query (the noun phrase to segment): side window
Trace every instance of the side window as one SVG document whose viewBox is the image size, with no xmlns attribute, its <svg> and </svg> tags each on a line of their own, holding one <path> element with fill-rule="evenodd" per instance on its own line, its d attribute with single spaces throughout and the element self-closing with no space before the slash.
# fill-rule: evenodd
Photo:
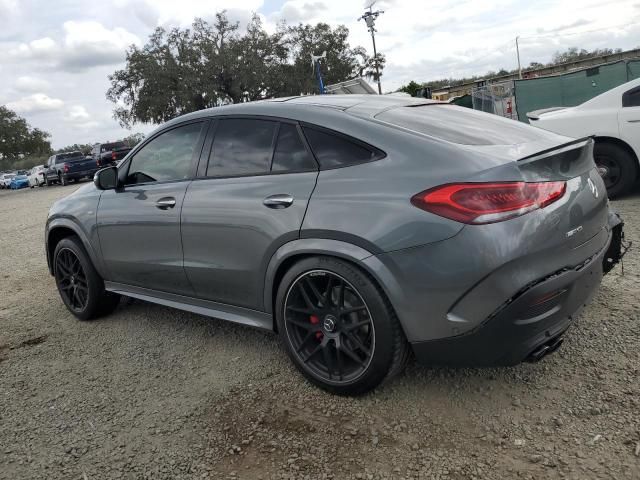
<svg viewBox="0 0 640 480">
<path fill-rule="evenodd" d="M 308 127 L 303 127 L 304 133 L 322 169 L 349 166 L 373 160 L 382 156 L 382 152 L 378 151 L 372 147 L 368 148 L 363 145 L 334 134 Z"/>
<path fill-rule="evenodd" d="M 315 161 L 308 152 L 303 142 L 295 125 L 282 123 L 280 127 L 271 169 L 273 171 L 294 171 L 317 170 L 317 166 Z"/>
<path fill-rule="evenodd" d="M 637 87 L 624 93 L 622 99 L 623 107 L 640 107 L 640 87 Z"/>
<path fill-rule="evenodd" d="M 227 176 L 261 174 L 269 172 L 273 150 L 274 133 L 278 122 L 263 120 L 251 119 L 222 119 L 217 125 L 206 174 L 208 176 Z"/>
<path fill-rule="evenodd" d="M 189 178 L 191 171 L 192 159 L 195 148 L 198 143 L 203 122 L 197 122 L 172 129 L 156 137 L 138 151 L 131 160 L 126 183 L 131 184 L 161 181 L 180 180 Z"/>
</svg>

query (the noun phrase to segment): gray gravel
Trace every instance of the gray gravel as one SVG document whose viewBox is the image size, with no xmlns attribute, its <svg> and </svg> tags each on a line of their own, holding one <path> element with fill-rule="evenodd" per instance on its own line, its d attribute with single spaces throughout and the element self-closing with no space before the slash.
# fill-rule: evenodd
<svg viewBox="0 0 640 480">
<path fill-rule="evenodd" d="M 357 399 L 333 397 L 310 386 L 292 368 L 273 335 L 141 302 L 123 302 L 113 315 L 95 322 L 79 323 L 65 310 L 47 271 L 43 248 L 43 228 L 49 204 L 78 187 L 68 186 L 0 193 L 0 479 L 205 478 L 331 478 L 542 479 L 640 478 L 640 287 L 638 281 L 640 254 L 640 193 L 614 203 L 627 222 L 627 237 L 639 245 L 626 256 L 624 277 L 619 266 L 605 279 L 597 296 L 570 331 L 561 350 L 539 363 L 501 369 L 451 369 L 410 366 L 404 375 L 370 395 Z"/>
</svg>

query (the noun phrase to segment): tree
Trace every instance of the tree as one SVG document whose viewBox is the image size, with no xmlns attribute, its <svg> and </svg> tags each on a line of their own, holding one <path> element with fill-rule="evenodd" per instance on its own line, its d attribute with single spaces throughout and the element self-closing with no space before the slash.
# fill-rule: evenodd
<svg viewBox="0 0 640 480">
<path fill-rule="evenodd" d="M 74 144 L 72 145 L 66 146 L 56 150 L 54 153 L 62 153 L 75 151 L 79 151 L 86 155 L 90 154 L 92 148 L 92 144 Z"/>
<path fill-rule="evenodd" d="M 258 15 L 254 15 L 244 32 L 240 32 L 237 23 L 230 22 L 223 11 L 212 24 L 198 18 L 188 29 L 175 28 L 169 31 L 158 27 L 142 48 L 131 46 L 127 53 L 125 68 L 110 75 L 111 86 L 107 92 L 107 98 L 116 104 L 113 116 L 124 126 L 129 127 L 136 122 L 161 123 L 175 116 L 209 107 L 281 96 L 317 93 L 317 85 L 311 62 L 311 55 L 327 51 L 326 59 L 321 64 L 325 84 L 340 82 L 360 74 L 375 80 L 374 63 L 362 47 L 351 48 L 348 42 L 348 29 L 342 25 L 334 28 L 326 24 L 286 26 L 283 22 L 275 33 L 267 33 Z M 378 60 L 384 68 L 384 57 L 380 55 Z"/>
<path fill-rule="evenodd" d="M 51 151 L 51 146 L 49 140 L 50 134 L 39 129 L 30 127 L 24 118 L 20 117 L 16 113 L 4 106 L 0 106 L 0 169 L 7 169 L 23 167 L 26 159 L 33 156 L 39 156 L 48 155 Z"/>
<path fill-rule="evenodd" d="M 127 146 L 132 148 L 136 145 L 143 140 L 144 140 L 145 136 L 144 134 L 138 132 L 130 135 L 120 140 L 120 141 L 124 142 Z"/>
<path fill-rule="evenodd" d="M 424 84 L 420 84 L 412 80 L 408 84 L 401 87 L 397 90 L 399 91 L 407 93 L 413 97 L 417 96 L 417 91 L 423 88 L 424 88 Z"/>
</svg>

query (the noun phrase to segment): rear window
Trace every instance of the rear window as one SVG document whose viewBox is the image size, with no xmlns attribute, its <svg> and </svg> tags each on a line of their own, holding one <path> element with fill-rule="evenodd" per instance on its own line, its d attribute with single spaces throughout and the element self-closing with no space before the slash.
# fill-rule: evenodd
<svg viewBox="0 0 640 480">
<path fill-rule="evenodd" d="M 375 116 L 379 120 L 439 139 L 458 144 L 471 145 L 508 145 L 532 142 L 540 139 L 540 134 L 531 127 L 516 121 L 466 108 L 450 105 L 433 104 L 411 107 L 402 107 L 390 109 Z"/>
<path fill-rule="evenodd" d="M 126 146 L 123 142 L 116 142 L 112 143 L 104 144 L 101 147 L 101 151 L 104 152 L 111 151 L 117 148 L 127 147 Z"/>
<path fill-rule="evenodd" d="M 80 152 L 71 152 L 69 153 L 65 153 L 61 154 L 57 154 L 55 163 L 58 164 L 63 162 L 67 159 L 79 158 L 85 156 Z"/>
</svg>

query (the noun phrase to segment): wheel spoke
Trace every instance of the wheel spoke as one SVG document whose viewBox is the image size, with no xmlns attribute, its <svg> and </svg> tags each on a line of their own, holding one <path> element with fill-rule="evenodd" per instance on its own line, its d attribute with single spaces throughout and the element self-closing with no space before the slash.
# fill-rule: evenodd
<svg viewBox="0 0 640 480">
<path fill-rule="evenodd" d="M 333 363 L 329 350 L 329 344 L 327 344 L 322 350 L 323 354 L 323 358 L 326 366 L 330 381 L 332 379 Z"/>
<path fill-rule="evenodd" d="M 345 332 L 345 334 L 356 346 L 358 348 L 368 356 L 370 355 L 370 349 L 366 348 L 357 336 L 352 332 Z"/>
<path fill-rule="evenodd" d="M 356 312 L 364 310 L 366 311 L 367 306 L 366 308 L 365 304 L 360 306 L 352 307 L 345 308 L 340 310 L 340 316 L 347 315 Z"/>
<path fill-rule="evenodd" d="M 306 344 L 311 338 L 315 336 L 313 331 L 309 331 L 302 341 L 299 346 L 296 350 L 297 353 L 300 353 Z"/>
<path fill-rule="evenodd" d="M 345 285 L 344 281 L 341 281 L 339 286 L 337 304 L 336 306 L 341 310 L 344 305 L 344 301 Z"/>
<path fill-rule="evenodd" d="M 291 311 L 293 312 L 305 314 L 307 315 L 311 315 L 315 313 L 315 309 L 304 308 L 300 307 L 291 306 L 287 306 L 286 309 Z"/>
<path fill-rule="evenodd" d="M 324 302 L 323 302 L 325 306 L 330 304 L 332 288 L 333 286 L 333 276 L 331 275 L 330 274 L 327 284 L 324 295 L 323 294 L 324 300 Z"/>
<path fill-rule="evenodd" d="M 314 305 L 304 287 L 302 282 L 300 282 L 296 285 L 298 285 L 298 289 L 301 293 L 306 305 L 310 308 L 315 310 L 316 306 L 317 305 Z"/>
<path fill-rule="evenodd" d="M 319 330 L 317 326 L 310 323 L 304 322 L 303 321 L 291 318 L 286 318 L 287 322 L 295 325 L 308 331 L 312 331 Z"/>
<path fill-rule="evenodd" d="M 315 355 L 321 350 L 323 349 L 323 344 L 321 343 L 315 347 L 303 361 L 304 363 L 308 363 L 311 358 Z"/>
<path fill-rule="evenodd" d="M 336 354 L 337 372 L 340 380 L 342 380 L 343 376 L 343 362 L 341 350 L 336 344 Z"/>
<path fill-rule="evenodd" d="M 318 305 L 322 305 L 323 301 L 323 296 L 316 287 L 311 279 L 307 277 L 307 278 L 304 279 L 311 290 L 316 299 L 316 304 Z"/>
<path fill-rule="evenodd" d="M 349 357 L 361 366 L 365 366 L 365 361 L 361 359 L 350 349 L 343 343 L 342 344 L 342 351 Z"/>
<path fill-rule="evenodd" d="M 62 261 L 58 261 L 56 267 L 57 265 L 57 268 L 63 275 L 68 276 L 69 276 L 71 272 L 69 271 L 65 265 L 63 265 Z"/>
<path fill-rule="evenodd" d="M 345 331 L 351 331 L 356 329 L 370 324 L 370 320 L 366 318 L 366 320 L 357 321 L 354 323 L 346 325 L 343 327 Z"/>
</svg>

